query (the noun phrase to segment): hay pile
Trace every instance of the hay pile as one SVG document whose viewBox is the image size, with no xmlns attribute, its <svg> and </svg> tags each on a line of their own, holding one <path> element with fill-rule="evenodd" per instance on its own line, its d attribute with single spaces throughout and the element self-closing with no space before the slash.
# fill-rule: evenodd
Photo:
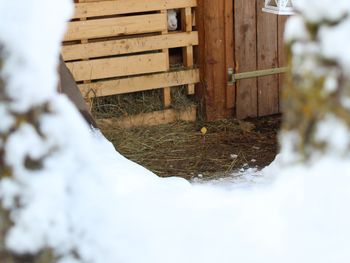
<svg viewBox="0 0 350 263">
<path fill-rule="evenodd" d="M 235 120 L 226 120 L 207 123 L 198 120 L 196 123 L 180 122 L 150 127 L 145 126 L 131 129 L 121 128 L 113 118 L 133 116 L 137 114 L 163 110 L 162 99 L 162 89 L 142 92 L 98 98 L 94 99 L 92 112 L 105 136 L 112 142 L 121 154 L 147 168 L 160 176 L 179 176 L 189 179 L 199 176 L 205 178 L 213 178 L 226 176 L 239 169 L 258 166 L 263 167 L 271 162 L 274 158 L 277 150 L 276 133 L 279 126 L 279 118 L 267 118 L 249 122 L 242 122 Z M 186 87 L 177 87 L 171 89 L 172 101 L 172 108 L 179 110 L 190 109 L 196 104 L 193 98 L 186 96 Z M 204 126 L 208 132 L 204 135 L 201 130 Z"/>
<path fill-rule="evenodd" d="M 182 122 L 178 122 L 170 124 L 151 127 L 141 127 L 129 129 L 124 129 L 117 126 L 110 122 L 98 121 L 98 123 L 106 137 L 113 143 L 118 151 L 128 158 L 144 166 L 160 176 L 180 176 L 187 179 L 191 179 L 198 176 L 206 178 L 211 178 L 222 177 L 230 174 L 236 170 L 249 167 L 264 166 L 273 160 L 276 153 L 276 129 L 266 129 L 263 131 L 254 124 L 246 122 L 239 122 L 235 120 L 227 120 L 207 123 L 203 122 L 192 123 Z M 200 130 L 206 126 L 207 132 L 204 136 Z"/>
<path fill-rule="evenodd" d="M 116 117 L 123 117 L 163 110 L 163 97 L 161 88 L 156 90 L 152 90 L 140 92 L 111 96 L 94 98 L 92 101 L 92 105 L 91 112 L 96 119 Z M 186 95 L 186 86 L 180 86 L 171 88 L 171 102 L 172 100 L 171 108 L 176 109 L 185 109 L 191 107 L 196 104 L 194 98 Z"/>
</svg>

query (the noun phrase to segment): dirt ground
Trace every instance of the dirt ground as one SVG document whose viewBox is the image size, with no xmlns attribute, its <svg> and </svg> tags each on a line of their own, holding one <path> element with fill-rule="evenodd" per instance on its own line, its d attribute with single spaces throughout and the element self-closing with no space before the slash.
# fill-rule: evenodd
<svg viewBox="0 0 350 263">
<path fill-rule="evenodd" d="M 273 161 L 278 150 L 278 146 L 276 137 L 281 121 L 281 115 L 243 121 L 229 120 L 206 123 L 202 122 L 190 123 L 180 122 L 152 127 L 144 127 L 129 129 L 122 129 L 112 124 L 99 121 L 99 126 L 107 138 L 112 141 L 118 151 L 128 158 L 146 167 L 160 176 L 179 176 L 190 180 L 197 177 L 210 178 L 215 178 L 227 176 L 235 171 L 255 167 L 261 169 Z"/>
</svg>

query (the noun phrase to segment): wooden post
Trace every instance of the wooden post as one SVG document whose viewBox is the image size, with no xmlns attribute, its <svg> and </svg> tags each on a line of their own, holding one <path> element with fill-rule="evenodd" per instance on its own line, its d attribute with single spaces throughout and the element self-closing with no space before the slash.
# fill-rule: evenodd
<svg viewBox="0 0 350 263">
<path fill-rule="evenodd" d="M 227 98 L 227 67 L 228 63 L 226 57 L 231 58 L 232 56 L 227 53 L 231 49 L 227 48 L 227 36 L 225 29 L 225 8 L 231 7 L 224 2 L 230 1 L 232 0 L 220 0 L 216 1 L 210 0 L 202 0 L 198 2 L 197 23 L 199 34 L 199 57 L 201 77 L 201 82 L 198 93 L 202 103 L 204 117 L 208 120 L 212 120 L 230 117 L 233 111 L 227 108 L 228 103 Z M 228 41 L 230 44 L 233 41 Z"/>
<path fill-rule="evenodd" d="M 226 66 L 226 70 L 230 69 L 234 69 L 234 17 L 233 13 L 234 5 L 234 0 L 227 0 L 229 1 L 225 1 L 225 33 L 226 45 L 225 50 Z M 231 109 L 235 108 L 236 90 L 236 85 L 232 83 L 227 82 L 226 93 L 226 105 L 227 109 Z"/>
<path fill-rule="evenodd" d="M 193 23 L 192 18 L 192 7 L 188 7 L 181 10 L 182 27 L 182 31 L 187 32 L 191 32 Z M 183 56 L 184 66 L 188 67 L 192 67 L 194 63 L 193 56 L 193 46 L 187 46 L 183 48 Z M 194 84 L 188 84 L 187 87 L 187 94 L 192 95 L 196 92 L 195 91 Z"/>
<path fill-rule="evenodd" d="M 89 112 L 93 111 L 92 110 L 93 104 L 93 97 L 85 97 L 84 99 L 88 108 Z M 90 41 L 87 39 L 81 39 L 81 44 L 86 44 Z M 78 3 L 84 3 L 87 1 L 85 0 L 76 0 L 73 2 Z M 88 84 L 91 83 L 91 80 L 84 80 L 83 82 L 84 84 Z M 85 17 L 83 17 L 78 20 L 82 21 L 86 21 L 88 19 Z M 89 57 L 85 57 L 81 60 L 86 61 L 90 60 L 89 59 Z"/>
<path fill-rule="evenodd" d="M 169 87 L 164 87 L 163 90 L 163 104 L 164 108 L 166 108 L 170 107 L 171 103 L 171 88 Z M 169 71 L 170 67 L 169 60 L 169 49 L 163 49 L 163 51 L 166 55 L 167 62 L 166 60 L 167 67 L 167 71 Z M 167 10 L 162 10 L 161 13 L 164 14 L 165 18 L 164 20 L 166 24 L 166 29 L 167 27 Z M 162 30 L 162 35 L 167 34 L 168 34 L 168 30 L 167 29 L 163 31 Z"/>
</svg>

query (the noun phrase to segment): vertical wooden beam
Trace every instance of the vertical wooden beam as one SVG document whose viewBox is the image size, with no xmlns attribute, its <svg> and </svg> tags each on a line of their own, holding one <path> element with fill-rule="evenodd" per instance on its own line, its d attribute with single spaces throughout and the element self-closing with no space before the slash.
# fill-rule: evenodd
<svg viewBox="0 0 350 263">
<path fill-rule="evenodd" d="M 229 0 L 219 0 L 215 1 L 211 0 L 203 0 L 198 1 L 197 16 L 197 23 L 199 34 L 199 46 L 201 81 L 200 89 L 198 92 L 202 102 L 204 117 L 208 120 L 212 120 L 229 117 L 232 113 L 227 108 L 226 96 L 227 92 L 227 74 L 225 52 L 226 48 L 225 21 L 225 1 L 231 1 Z"/>
<path fill-rule="evenodd" d="M 257 1 L 257 32 L 258 54 L 258 69 L 266 69 L 278 67 L 278 37 L 277 22 L 278 16 L 260 11 L 264 5 L 264 1 Z M 278 75 L 274 75 L 258 78 L 258 116 L 264 116 L 278 113 L 279 109 L 279 102 Z"/>
<path fill-rule="evenodd" d="M 288 18 L 288 16 L 279 16 L 278 19 L 278 61 L 279 67 L 283 67 L 287 66 L 286 50 L 284 42 L 284 31 L 286 22 Z M 280 74 L 279 77 L 279 112 L 281 112 L 281 94 L 284 84 L 285 78 L 285 74 Z"/>
<path fill-rule="evenodd" d="M 182 27 L 182 31 L 187 32 L 191 32 L 193 23 L 192 18 L 192 7 L 188 7 L 181 10 Z M 193 46 L 187 46 L 183 48 L 183 56 L 184 66 L 188 67 L 192 67 L 194 65 L 193 52 Z M 187 87 L 187 94 L 191 95 L 195 93 L 195 88 L 194 84 L 188 84 Z"/>
<path fill-rule="evenodd" d="M 164 87 L 163 90 L 163 107 L 166 108 L 170 107 L 171 103 L 171 87 Z M 167 59 L 166 63 L 167 67 L 167 71 L 169 71 L 170 67 L 169 58 L 169 49 L 163 49 L 163 51 L 166 55 L 166 59 Z M 166 28 L 167 28 L 167 10 L 161 10 L 161 13 L 164 14 L 165 18 Z M 162 34 L 168 34 L 168 30 L 167 29 L 163 31 Z"/>
<path fill-rule="evenodd" d="M 93 103 L 93 99 L 95 98 L 89 98 L 85 97 L 84 99 L 86 103 L 87 107 L 90 112 L 92 111 Z M 81 44 L 86 44 L 90 41 L 87 39 L 82 39 L 80 40 Z M 75 0 L 75 3 L 82 3 L 86 2 L 86 0 Z M 86 84 L 91 83 L 91 80 L 84 80 L 83 83 Z M 88 19 L 85 17 L 83 17 L 78 20 L 82 21 L 86 21 Z M 83 59 L 84 61 L 88 61 L 89 59 L 89 57 L 84 57 Z"/>
<path fill-rule="evenodd" d="M 235 0 L 234 5 L 235 49 L 235 71 L 238 73 L 253 71 L 257 69 L 257 49 L 256 6 L 256 0 Z M 247 79 L 238 81 L 236 85 L 236 117 L 239 119 L 243 119 L 249 117 L 256 117 L 258 113 L 257 104 L 258 106 L 257 97 L 257 79 Z"/>
<path fill-rule="evenodd" d="M 234 68 L 234 31 L 233 16 L 234 12 L 233 8 L 234 4 L 234 0 L 226 0 L 225 3 L 225 35 L 226 45 L 225 49 L 226 67 L 226 72 L 227 72 L 229 68 L 235 69 Z M 226 90 L 226 105 L 227 109 L 232 109 L 235 107 L 236 87 L 234 83 L 228 83 L 228 78 L 226 81 L 227 85 Z"/>
</svg>

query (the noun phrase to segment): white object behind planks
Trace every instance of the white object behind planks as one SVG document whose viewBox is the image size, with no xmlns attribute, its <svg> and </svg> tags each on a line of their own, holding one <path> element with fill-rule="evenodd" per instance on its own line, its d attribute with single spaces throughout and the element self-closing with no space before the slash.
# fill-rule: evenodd
<svg viewBox="0 0 350 263">
<path fill-rule="evenodd" d="M 177 11 L 174 9 L 169 9 L 167 13 L 168 29 L 169 31 L 173 31 L 177 29 L 178 25 L 177 15 Z"/>
</svg>

